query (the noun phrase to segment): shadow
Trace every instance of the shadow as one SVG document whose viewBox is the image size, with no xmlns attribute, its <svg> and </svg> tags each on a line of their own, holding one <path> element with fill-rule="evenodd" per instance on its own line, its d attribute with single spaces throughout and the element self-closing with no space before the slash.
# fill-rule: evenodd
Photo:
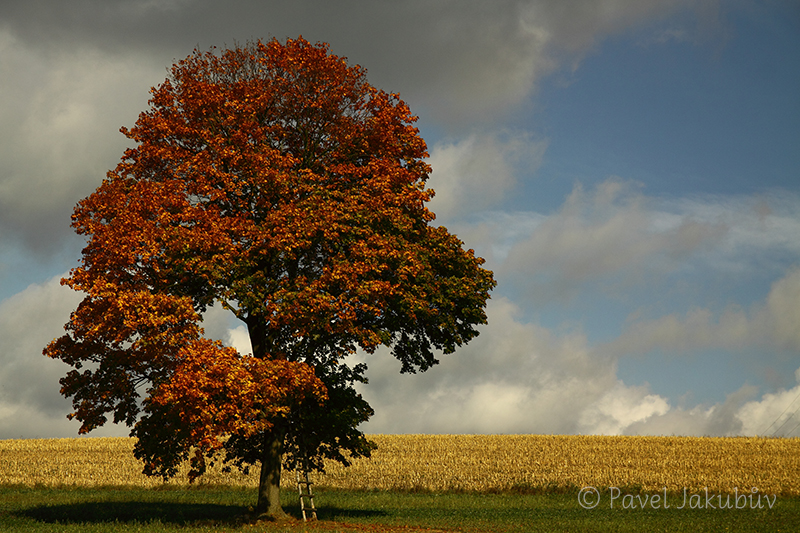
<svg viewBox="0 0 800 533">
<path fill-rule="evenodd" d="M 111 501 L 107 502 L 90 502 L 33 507 L 13 514 L 46 523 L 63 523 L 156 522 L 182 526 L 200 523 L 240 523 L 246 520 L 247 509 L 239 506 L 199 503 L 142 502 L 138 501 Z"/>
<path fill-rule="evenodd" d="M 57 523 L 68 524 L 85 523 L 96 524 L 120 522 L 143 523 L 158 523 L 181 526 L 204 524 L 214 524 L 241 525 L 255 518 L 246 508 L 239 506 L 199 503 L 148 502 L 136 501 L 108 501 L 106 502 L 89 502 L 38 506 L 10 513 L 17 516 L 35 520 L 44 523 Z M 318 518 L 324 520 L 368 519 L 388 516 L 387 512 L 380 510 L 356 509 L 322 505 L 316 509 Z M 284 504 L 284 509 L 288 515 L 298 520 L 303 519 L 298 505 Z"/>
<path fill-rule="evenodd" d="M 322 505 L 316 509 L 318 517 L 327 520 L 335 520 L 349 518 L 369 518 L 384 517 L 390 514 L 381 510 L 355 509 L 345 508 L 334 506 Z M 301 517 L 299 507 L 297 510 L 284 508 L 287 512 L 294 516 Z"/>
</svg>

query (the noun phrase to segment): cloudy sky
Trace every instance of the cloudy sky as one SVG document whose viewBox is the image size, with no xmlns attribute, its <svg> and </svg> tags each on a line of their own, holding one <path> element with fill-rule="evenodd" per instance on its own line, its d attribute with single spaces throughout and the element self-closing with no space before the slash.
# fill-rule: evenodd
<svg viewBox="0 0 800 533">
<path fill-rule="evenodd" d="M 192 0 L 59 1 L 3 0 L 0 13 L 0 438 L 74 436 L 78 425 L 64 419 L 70 407 L 57 390 L 66 365 L 42 357 L 42 348 L 57 335 L 81 297 L 57 283 L 78 261 L 83 242 L 69 229 L 69 215 L 76 202 L 93 191 L 127 145 L 118 128 L 131 125 L 146 106 L 149 88 L 163 81 L 171 64 L 193 50 L 257 39 L 298 37 L 331 43 L 332 51 L 366 67 L 371 84 L 400 94 L 420 118 L 418 124 L 429 146 L 436 218 L 484 257 L 498 279 L 481 336 L 425 374 L 399 375 L 399 365 L 386 353 L 354 357 L 368 361 L 370 384 L 362 389 L 377 413 L 364 429 L 372 433 L 513 433 L 706 435 L 800 435 L 800 7 L 795 1 L 585 0 L 230 1 Z M 245 329 L 222 311 L 206 315 L 207 334 L 246 350 Z M 110 426 L 97 435 L 127 435 L 127 428 Z"/>
</svg>

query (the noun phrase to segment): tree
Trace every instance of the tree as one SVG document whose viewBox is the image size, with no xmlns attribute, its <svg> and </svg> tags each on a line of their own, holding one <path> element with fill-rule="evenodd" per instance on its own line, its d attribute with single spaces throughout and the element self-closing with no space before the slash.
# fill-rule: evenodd
<svg viewBox="0 0 800 533">
<path fill-rule="evenodd" d="M 71 397 L 82 434 L 104 424 L 111 414 L 115 423 L 126 423 L 137 440 L 135 452 L 149 475 L 173 476 L 183 461 L 190 460 L 192 478 L 202 474 L 210 461 L 222 460 L 227 467 L 261 464 L 258 511 L 267 516 L 282 515 L 277 495 L 283 456 L 290 467 L 302 460 L 320 470 L 327 458 L 347 463 L 350 457 L 368 456 L 373 446 L 356 427 L 373 413 L 353 385 L 365 381 L 363 364 L 348 368 L 343 359 L 358 348 L 371 352 L 384 344 L 401 363 L 401 372 L 424 371 L 438 362 L 433 350 L 450 353 L 477 335 L 476 325 L 486 323 L 485 304 L 494 283 L 492 273 L 481 267 L 483 261 L 444 228 L 431 225 L 434 216 L 424 205 L 434 194 L 427 186 L 426 146 L 405 103 L 398 96 L 375 89 L 367 82 L 364 69 L 330 53 L 327 44 L 313 44 L 301 39 L 250 43 L 221 51 L 195 52 L 173 65 L 168 78 L 151 92 L 149 107 L 124 134 L 135 143 L 95 192 L 76 205 L 71 226 L 87 239 L 80 266 L 61 282 L 87 294 L 65 327 L 66 334 L 50 343 L 43 353 L 75 367 L 61 381 L 63 395 Z M 202 337 L 201 316 L 214 304 L 222 305 L 247 325 L 253 352 L 247 355 Z"/>
</svg>

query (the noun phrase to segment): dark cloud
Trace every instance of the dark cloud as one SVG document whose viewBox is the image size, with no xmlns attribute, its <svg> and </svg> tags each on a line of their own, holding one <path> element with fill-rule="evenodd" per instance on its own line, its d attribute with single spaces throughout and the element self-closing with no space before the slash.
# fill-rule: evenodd
<svg viewBox="0 0 800 533">
<path fill-rule="evenodd" d="M 250 39 L 296 37 L 301 34 L 309 40 L 329 42 L 335 52 L 369 68 L 371 81 L 385 90 L 400 92 L 411 102 L 438 114 L 438 120 L 446 118 L 439 110 L 457 113 L 448 120 L 465 121 L 475 112 L 500 111 L 507 100 L 516 101 L 524 97 L 531 82 L 544 39 L 521 23 L 525 2 L 466 2 L 444 1 L 367 2 L 357 1 L 327 2 L 302 0 L 290 2 L 129 2 L 8 2 L 0 11 L 5 28 L 28 45 L 57 54 L 67 48 L 90 47 L 114 56 L 143 55 L 161 58 L 163 66 L 188 55 L 194 47 L 224 46 Z"/>
<path fill-rule="evenodd" d="M 384 90 L 399 92 L 421 118 L 420 125 L 451 135 L 471 129 L 491 130 L 528 99 L 538 80 L 565 62 L 576 61 L 604 35 L 672 13 L 684 4 L 661 0 L 609 0 L 598 7 L 598 2 L 565 3 L 556 1 L 482 0 L 405 1 L 389 2 L 297 0 L 290 2 L 184 0 L 162 1 L 37 1 L 10 0 L 0 4 L 0 90 L 4 96 L 0 109 L 3 128 L 0 132 L 0 223 L 4 241 L 16 240 L 41 253 L 56 250 L 69 233 L 68 217 L 74 204 L 98 185 L 106 171 L 115 165 L 127 141 L 117 132 L 120 126 L 133 124 L 138 112 L 146 107 L 147 89 L 163 81 L 170 63 L 189 54 L 194 47 L 224 46 L 252 39 L 303 36 L 311 41 L 329 41 L 334 52 L 368 68 L 370 81 Z"/>
<path fill-rule="evenodd" d="M 333 51 L 369 68 L 370 81 L 383 89 L 400 92 L 417 114 L 445 129 L 482 120 L 526 96 L 539 55 L 536 39 L 531 40 L 519 25 L 518 3 L 497 3 L 489 10 L 483 2 L 407 2 L 245 2 L 223 3 L 207 1 L 143 2 L 32 2 L 10 1 L 0 5 L 0 89 L 4 97 L 0 107 L 0 224 L 2 244 L 17 243 L 43 257 L 61 249 L 61 244 L 69 235 L 69 215 L 76 202 L 96 188 L 107 170 L 114 167 L 127 142 L 118 132 L 119 126 L 130 126 L 146 105 L 148 88 L 162 82 L 170 63 L 189 54 L 194 47 L 222 46 L 257 38 L 306 36 L 311 41 L 330 41 Z"/>
<path fill-rule="evenodd" d="M 34 2 L 6 1 L 0 11 L 5 28 L 32 45 L 48 49 L 89 46 L 117 56 L 148 52 L 169 61 L 186 56 L 194 47 L 224 46 L 250 39 L 305 36 L 308 40 L 329 42 L 335 52 L 369 68 L 372 81 L 386 90 L 398 91 L 443 121 L 463 124 L 476 117 L 484 121 L 503 111 L 508 104 L 522 101 L 538 77 L 557 67 L 554 54 L 570 61 L 580 57 L 606 35 L 671 14 L 690 5 L 700 14 L 712 10 L 713 1 L 695 2 L 668 0 L 616 0 L 583 2 L 500 0 L 486 2 L 479 0 L 412 0 L 392 2 L 296 0 L 289 2 L 186 0 Z"/>
</svg>

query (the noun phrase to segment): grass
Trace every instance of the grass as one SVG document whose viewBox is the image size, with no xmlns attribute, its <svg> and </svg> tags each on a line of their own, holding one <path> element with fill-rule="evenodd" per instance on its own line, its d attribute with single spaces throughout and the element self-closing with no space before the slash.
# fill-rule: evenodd
<svg viewBox="0 0 800 533">
<path fill-rule="evenodd" d="M 778 497 L 772 508 L 750 509 L 679 509 L 683 498 L 679 492 L 668 496 L 670 508 L 624 509 L 619 502 L 612 509 L 607 491 L 595 509 L 584 509 L 579 504 L 577 490 L 528 493 L 428 492 L 322 489 L 316 494 L 319 522 L 304 524 L 300 522 L 283 524 L 253 523 L 247 509 L 255 502 L 253 488 L 209 486 L 195 488 L 173 487 L 160 489 L 141 487 L 52 487 L 1 486 L 0 491 L 0 530 L 42 532 L 145 532 L 168 531 L 195 532 L 227 531 L 308 532 L 394 531 L 537 532 L 586 531 L 590 532 L 695 531 L 725 531 L 760 532 L 800 530 L 800 497 Z M 299 515 L 297 496 L 289 490 L 282 495 L 285 509 L 297 519 Z"/>
</svg>

